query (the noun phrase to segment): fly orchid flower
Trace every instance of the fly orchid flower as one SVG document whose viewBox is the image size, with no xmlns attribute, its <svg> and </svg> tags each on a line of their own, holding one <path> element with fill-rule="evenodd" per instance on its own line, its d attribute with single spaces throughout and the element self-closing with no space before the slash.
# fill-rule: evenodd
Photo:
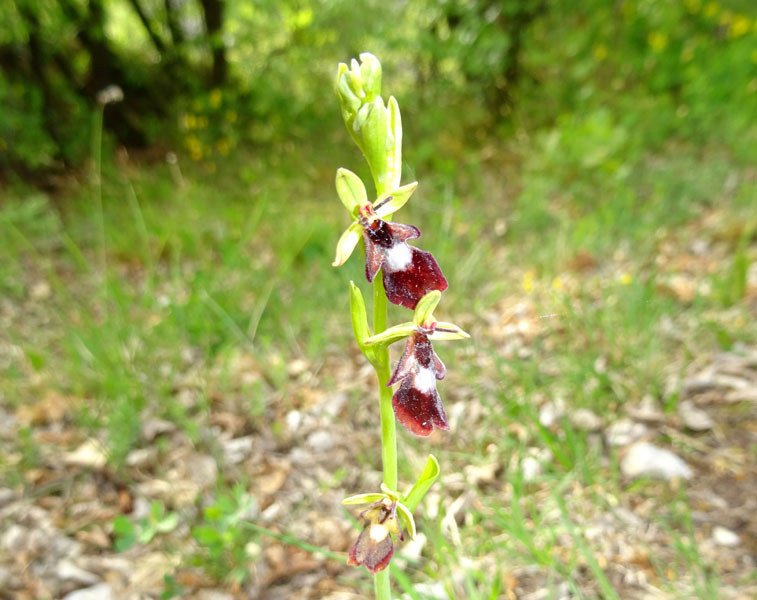
<svg viewBox="0 0 757 600">
<path fill-rule="evenodd" d="M 405 349 L 387 385 L 390 386 L 401 381 L 401 385 L 392 397 L 392 405 L 396 418 L 413 434 L 424 437 L 429 436 L 435 427 L 444 430 L 449 430 L 447 418 L 436 387 L 436 380 L 444 379 L 446 368 L 432 348 L 431 341 L 463 339 L 471 336 L 452 323 L 436 321 L 432 314 L 441 298 L 440 291 L 432 291 L 425 295 L 417 304 L 412 321 L 388 329 L 381 333 L 366 339 L 364 343 L 368 345 L 380 343 L 389 344 L 407 337 Z"/>
<path fill-rule="evenodd" d="M 401 187 L 379 198 L 372 204 L 368 202 L 365 187 L 358 176 L 345 169 L 339 169 L 336 178 L 337 193 L 354 220 L 340 238 L 333 266 L 341 266 L 348 259 L 361 237 L 365 241 L 366 279 L 371 283 L 381 268 L 384 286 L 389 301 L 413 310 L 422 297 L 432 290 L 444 291 L 449 285 L 432 254 L 407 244 L 407 240 L 420 237 L 420 230 L 414 226 L 392 222 L 385 220 L 405 204 L 417 186 L 415 182 Z"/>
<path fill-rule="evenodd" d="M 401 521 L 412 540 L 415 536 L 415 524 L 411 512 L 407 506 L 401 502 L 399 494 L 390 490 L 382 484 L 383 493 L 362 494 L 346 498 L 342 503 L 346 505 L 353 504 L 371 504 L 368 508 L 359 514 L 365 520 L 365 526 L 355 543 L 350 549 L 348 555 L 348 564 L 355 566 L 362 565 L 374 574 L 384 569 L 388 566 L 394 551 L 393 537 L 405 540 Z"/>
</svg>

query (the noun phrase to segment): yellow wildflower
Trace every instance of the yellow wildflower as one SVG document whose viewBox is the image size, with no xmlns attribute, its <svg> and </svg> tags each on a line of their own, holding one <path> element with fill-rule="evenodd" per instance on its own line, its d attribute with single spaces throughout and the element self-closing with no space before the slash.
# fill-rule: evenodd
<svg viewBox="0 0 757 600">
<path fill-rule="evenodd" d="M 668 41 L 667 34 L 659 32 L 649 32 L 647 39 L 648 43 L 653 50 L 658 53 L 662 52 L 667 45 Z"/>
<path fill-rule="evenodd" d="M 741 37 L 745 35 L 749 32 L 751 27 L 749 19 L 743 15 L 737 15 L 733 20 L 730 27 L 729 32 L 729 37 L 734 38 Z"/>
<path fill-rule="evenodd" d="M 222 98 L 222 93 L 220 89 L 215 88 L 210 91 L 209 100 L 210 104 L 213 108 L 217 108 L 220 106 Z"/>
<path fill-rule="evenodd" d="M 524 274 L 522 284 L 523 290 L 527 293 L 531 293 L 534 288 L 534 282 L 535 274 L 533 270 L 529 270 Z"/>
<path fill-rule="evenodd" d="M 711 17 L 715 15 L 720 10 L 720 5 L 716 2 L 708 2 L 704 9 L 704 15 L 707 17 Z"/>
</svg>

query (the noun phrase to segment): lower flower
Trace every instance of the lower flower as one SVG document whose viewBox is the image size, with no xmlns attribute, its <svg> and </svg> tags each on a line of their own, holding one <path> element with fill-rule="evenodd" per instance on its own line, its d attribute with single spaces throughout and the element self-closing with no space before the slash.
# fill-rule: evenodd
<svg viewBox="0 0 757 600">
<path fill-rule="evenodd" d="M 363 565 L 374 574 L 386 568 L 393 556 L 394 548 L 392 536 L 398 536 L 401 541 L 403 536 L 397 515 L 397 504 L 388 498 L 384 498 L 374 503 L 365 511 L 361 515 L 367 522 L 354 545 L 350 548 L 348 556 L 348 564 L 356 566 Z"/>
</svg>

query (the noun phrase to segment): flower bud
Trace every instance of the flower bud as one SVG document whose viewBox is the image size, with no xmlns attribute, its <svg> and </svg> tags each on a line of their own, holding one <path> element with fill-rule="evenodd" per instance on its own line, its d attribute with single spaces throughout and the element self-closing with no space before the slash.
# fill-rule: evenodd
<svg viewBox="0 0 757 600">
<path fill-rule="evenodd" d="M 381 95 L 381 82 L 382 74 L 381 65 L 378 59 L 372 53 L 361 53 L 360 57 L 362 64 L 360 68 L 360 77 L 362 81 L 362 89 L 365 95 L 365 99 L 369 102 Z"/>
</svg>

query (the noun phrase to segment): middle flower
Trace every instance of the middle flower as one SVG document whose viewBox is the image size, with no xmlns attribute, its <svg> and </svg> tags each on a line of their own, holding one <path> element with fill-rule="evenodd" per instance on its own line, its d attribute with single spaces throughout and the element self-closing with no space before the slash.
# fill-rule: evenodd
<svg viewBox="0 0 757 600">
<path fill-rule="evenodd" d="M 445 291 L 449 284 L 432 254 L 407 244 L 407 240 L 420 237 L 420 231 L 415 226 L 385 221 L 376 216 L 375 208 L 369 204 L 360 208 L 359 221 L 363 228 L 362 235 L 365 243 L 366 261 L 366 278 L 371 283 L 380 269 L 382 270 L 384 287 L 389 301 L 413 310 L 423 296 L 432 290 Z"/>
</svg>

